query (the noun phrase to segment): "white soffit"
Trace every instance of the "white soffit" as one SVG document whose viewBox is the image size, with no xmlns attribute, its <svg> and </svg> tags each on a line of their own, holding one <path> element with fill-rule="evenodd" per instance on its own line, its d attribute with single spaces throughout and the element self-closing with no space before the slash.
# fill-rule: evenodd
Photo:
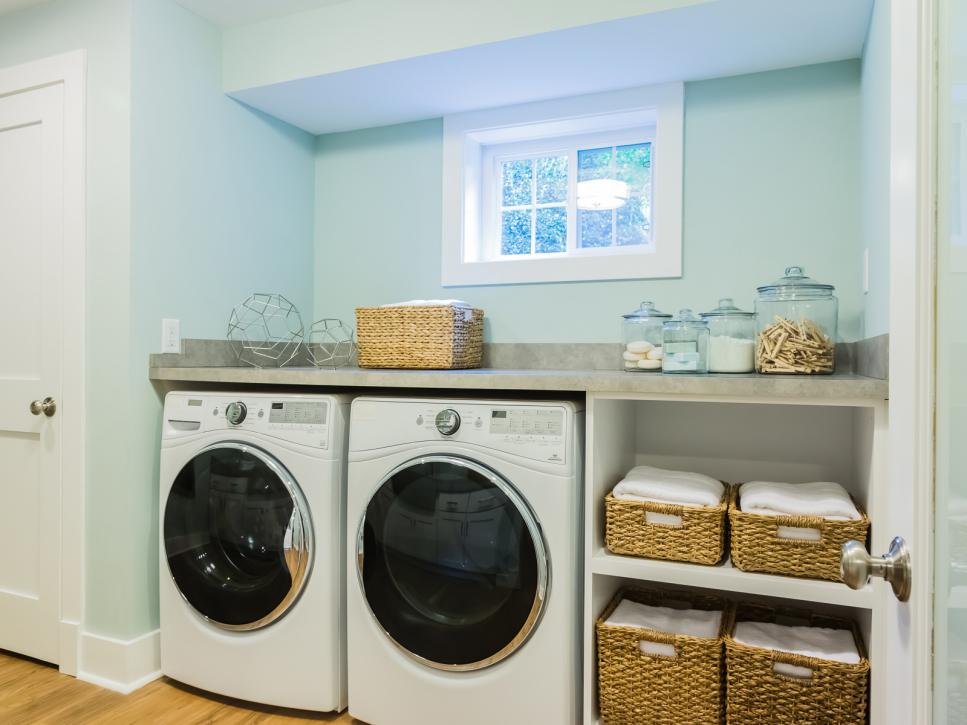
<svg viewBox="0 0 967 725">
<path fill-rule="evenodd" d="M 179 4 L 220 27 L 229 27 L 253 23 L 297 13 L 343 2 L 349 0 L 175 0 Z M 15 2 L 19 0 L 0 0 L 0 7 L 5 2 Z"/>
<path fill-rule="evenodd" d="M 230 96 L 314 134 L 320 134 L 413 121 L 446 114 L 657 83 L 714 78 L 861 57 L 874 0 L 719 0 L 710 3 L 564 30 L 232 92 Z"/>
</svg>

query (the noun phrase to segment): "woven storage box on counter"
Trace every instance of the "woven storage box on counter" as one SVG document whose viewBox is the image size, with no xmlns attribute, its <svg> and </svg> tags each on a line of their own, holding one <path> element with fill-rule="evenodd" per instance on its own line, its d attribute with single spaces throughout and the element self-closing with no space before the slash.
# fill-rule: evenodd
<svg viewBox="0 0 967 725">
<path fill-rule="evenodd" d="M 675 560 L 711 565 L 718 563 L 724 556 L 726 540 L 726 514 L 734 494 L 733 489 L 726 483 L 722 501 L 717 507 L 691 507 L 653 502 L 617 499 L 609 492 L 605 499 L 606 513 L 606 546 L 612 553 L 649 558 Z M 660 517 L 676 517 L 680 522 L 663 522 Z"/>
<path fill-rule="evenodd" d="M 740 510 L 741 490 L 737 487 L 728 511 L 731 534 L 731 559 L 734 566 L 743 571 L 759 572 L 842 581 L 840 566 L 842 544 L 852 539 L 866 543 L 870 520 L 860 506 L 854 502 L 862 518 L 857 520 L 839 521 L 807 516 L 772 516 L 748 513 Z M 808 540 L 779 537 L 779 527 L 819 530 L 819 540 Z"/>
<path fill-rule="evenodd" d="M 652 591 L 635 588 L 626 588 L 619 591 L 596 622 L 599 706 L 602 722 L 606 725 L 686 725 L 721 722 L 724 705 L 723 678 L 723 637 L 731 628 L 731 608 L 724 599 L 684 591 Z M 623 598 L 651 606 L 723 611 L 722 624 L 717 640 L 604 624 Z M 674 645 L 677 656 L 671 657 L 643 653 L 638 646 L 642 640 Z"/>
<path fill-rule="evenodd" d="M 450 306 L 401 306 L 356 308 L 358 356 L 358 366 L 365 368 L 398 368 L 441 369 L 475 368 L 481 366 L 484 310 Z"/>
<path fill-rule="evenodd" d="M 854 622 L 825 616 L 798 609 L 775 609 L 763 606 L 742 604 L 737 607 L 730 631 L 725 638 L 727 723 L 733 725 L 865 725 L 868 700 L 868 683 L 870 666 L 861 637 Z M 740 644 L 733 639 L 735 624 L 740 621 L 770 622 L 788 625 L 848 629 L 852 632 L 861 661 L 853 664 L 818 659 Z M 796 677 L 774 671 L 776 662 L 807 668 L 812 671 L 810 677 Z"/>
</svg>

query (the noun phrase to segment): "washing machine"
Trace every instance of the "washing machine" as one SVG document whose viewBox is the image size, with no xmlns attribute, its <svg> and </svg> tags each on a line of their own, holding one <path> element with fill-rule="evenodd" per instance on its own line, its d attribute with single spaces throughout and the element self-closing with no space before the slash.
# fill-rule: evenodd
<svg viewBox="0 0 967 725">
<path fill-rule="evenodd" d="M 160 635 L 162 672 L 171 678 L 214 693 L 271 705 L 320 711 L 342 710 L 346 704 L 344 501 L 347 427 L 350 397 L 334 395 L 171 392 L 165 399 L 160 461 Z"/>
<path fill-rule="evenodd" d="M 360 397 L 352 403 L 347 490 L 347 619 L 350 714 L 371 725 L 567 724 L 580 721 L 582 542 L 581 503 L 583 412 L 574 402 L 489 401 Z"/>
</svg>

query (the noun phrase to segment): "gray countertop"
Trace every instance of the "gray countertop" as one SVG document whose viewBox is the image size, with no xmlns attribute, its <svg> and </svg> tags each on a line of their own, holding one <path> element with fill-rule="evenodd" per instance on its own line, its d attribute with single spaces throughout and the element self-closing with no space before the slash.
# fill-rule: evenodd
<svg viewBox="0 0 967 725">
<path fill-rule="evenodd" d="M 334 370 L 299 367 L 273 368 L 231 367 L 198 367 L 151 365 L 148 377 L 157 381 L 193 383 L 381 388 L 559 391 L 565 392 L 628 393 L 679 396 L 780 399 L 814 399 L 836 401 L 865 400 L 885 400 L 888 396 L 888 381 L 849 373 L 840 373 L 824 376 L 791 376 L 746 374 L 730 375 L 669 375 L 602 370 L 501 369 L 485 368 L 469 370 L 384 370 L 344 368 Z"/>
</svg>

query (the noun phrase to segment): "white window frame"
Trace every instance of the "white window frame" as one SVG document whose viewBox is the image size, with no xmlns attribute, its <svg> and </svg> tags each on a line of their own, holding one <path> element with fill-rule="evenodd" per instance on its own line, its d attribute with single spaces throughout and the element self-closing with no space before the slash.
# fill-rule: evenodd
<svg viewBox="0 0 967 725">
<path fill-rule="evenodd" d="M 442 286 L 461 286 L 595 280 L 681 277 L 682 269 L 683 83 L 674 83 L 446 116 L 444 120 Z M 502 156 L 545 155 L 548 151 L 643 142 L 652 142 L 652 237 L 647 245 L 576 249 L 576 232 L 569 217 L 568 252 L 499 256 L 499 198 L 495 183 L 494 163 Z M 570 163 L 568 173 L 576 178 L 576 164 Z M 569 195 L 573 195 L 576 184 L 569 183 Z"/>
</svg>

